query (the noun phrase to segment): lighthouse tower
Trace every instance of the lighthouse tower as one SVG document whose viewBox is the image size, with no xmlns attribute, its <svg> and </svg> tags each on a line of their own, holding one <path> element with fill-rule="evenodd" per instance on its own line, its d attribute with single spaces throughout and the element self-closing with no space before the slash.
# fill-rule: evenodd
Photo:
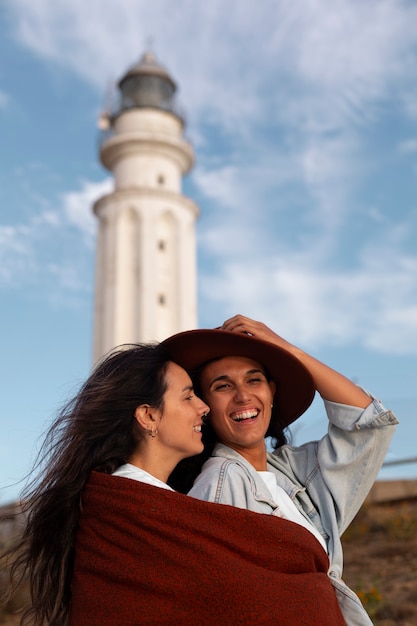
<svg viewBox="0 0 417 626">
<path fill-rule="evenodd" d="M 93 209 L 99 221 L 97 246 L 96 293 L 94 324 L 94 362 L 115 346 L 126 343 L 161 340 L 176 332 L 197 327 L 195 222 L 198 215 L 197 205 L 181 193 L 182 178 L 193 166 L 193 153 L 191 145 L 183 138 L 184 121 L 175 103 L 176 84 L 168 73 L 156 60 L 152 53 L 146 52 L 138 64 L 130 68 L 118 83 L 118 103 L 115 111 L 102 117 L 108 127 L 103 136 L 100 149 L 100 161 L 114 175 L 114 191 L 98 200 Z"/>
</svg>

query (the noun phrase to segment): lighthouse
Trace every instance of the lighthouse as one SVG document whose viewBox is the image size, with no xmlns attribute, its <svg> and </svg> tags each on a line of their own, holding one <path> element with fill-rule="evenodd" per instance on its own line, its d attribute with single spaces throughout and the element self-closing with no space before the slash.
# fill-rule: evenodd
<svg viewBox="0 0 417 626">
<path fill-rule="evenodd" d="M 152 53 L 146 52 L 137 64 L 130 68 L 118 83 L 117 103 L 113 110 L 100 118 L 107 128 L 103 130 L 100 148 L 100 162 L 113 174 L 115 190 L 96 201 L 93 210 L 98 220 L 95 309 L 94 314 L 94 362 L 114 347 L 126 343 L 159 341 L 176 332 L 197 327 L 197 309 L 195 223 L 198 216 L 198 208 L 194 202 L 182 194 L 182 177 L 192 169 L 194 159 L 191 145 L 184 137 L 184 119 L 175 100 L 176 84 L 170 75 L 156 60 Z"/>
</svg>

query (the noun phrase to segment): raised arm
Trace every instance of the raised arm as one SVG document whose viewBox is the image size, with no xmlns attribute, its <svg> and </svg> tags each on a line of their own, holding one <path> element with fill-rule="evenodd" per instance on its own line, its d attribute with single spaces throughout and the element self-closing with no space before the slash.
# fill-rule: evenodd
<svg viewBox="0 0 417 626">
<path fill-rule="evenodd" d="M 316 389 L 323 399 L 338 403 L 364 408 L 371 403 L 370 397 L 355 384 L 346 377 L 282 338 L 263 323 L 255 321 L 242 315 L 236 315 L 224 322 L 221 328 L 228 331 L 247 333 L 281 347 L 290 352 L 300 360 L 309 371 L 315 383 Z"/>
</svg>

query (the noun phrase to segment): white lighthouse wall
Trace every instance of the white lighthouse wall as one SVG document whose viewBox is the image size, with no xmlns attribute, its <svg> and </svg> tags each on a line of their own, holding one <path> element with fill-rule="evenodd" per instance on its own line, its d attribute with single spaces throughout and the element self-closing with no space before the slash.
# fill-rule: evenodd
<svg viewBox="0 0 417 626">
<path fill-rule="evenodd" d="M 179 193 L 181 190 L 181 177 L 178 170 L 178 165 L 170 159 L 159 153 L 150 145 L 147 150 L 142 153 L 134 153 L 126 155 L 117 162 L 114 167 L 115 185 L 117 189 L 127 189 L 137 187 L 164 187 L 168 189 Z"/>
<path fill-rule="evenodd" d="M 114 175 L 114 191 L 98 200 L 93 207 L 99 221 L 97 255 L 94 348 L 94 362 L 110 350 L 122 344 L 162 340 L 175 332 L 197 327 L 197 304 L 195 223 L 198 214 L 198 207 L 181 193 L 182 177 L 193 165 L 193 147 L 183 138 L 183 121 L 174 113 L 159 109 L 139 107 L 121 111 L 112 119 L 110 133 L 106 134 L 100 148 L 100 160 Z"/>
<path fill-rule="evenodd" d="M 130 190 L 111 193 L 97 202 L 95 211 L 100 217 L 100 225 L 97 252 L 97 273 L 96 324 L 94 356 L 95 360 L 114 347 L 126 343 L 161 340 L 178 331 L 196 327 L 197 314 L 196 295 L 196 257 L 194 224 L 198 209 L 190 200 L 180 195 L 148 190 Z"/>
</svg>

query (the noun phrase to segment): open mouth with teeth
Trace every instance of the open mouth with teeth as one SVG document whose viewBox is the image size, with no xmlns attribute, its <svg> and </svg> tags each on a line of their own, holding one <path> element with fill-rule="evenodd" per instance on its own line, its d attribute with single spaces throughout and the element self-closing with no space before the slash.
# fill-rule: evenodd
<svg viewBox="0 0 417 626">
<path fill-rule="evenodd" d="M 258 415 L 259 414 L 259 410 L 255 409 L 251 409 L 243 412 L 236 413 L 232 415 L 231 414 L 231 419 L 236 422 L 242 422 L 247 420 L 251 420 L 255 419 Z"/>
<path fill-rule="evenodd" d="M 197 425 L 193 427 L 193 430 L 196 432 L 201 432 L 202 429 L 201 424 L 199 425 Z"/>
</svg>

